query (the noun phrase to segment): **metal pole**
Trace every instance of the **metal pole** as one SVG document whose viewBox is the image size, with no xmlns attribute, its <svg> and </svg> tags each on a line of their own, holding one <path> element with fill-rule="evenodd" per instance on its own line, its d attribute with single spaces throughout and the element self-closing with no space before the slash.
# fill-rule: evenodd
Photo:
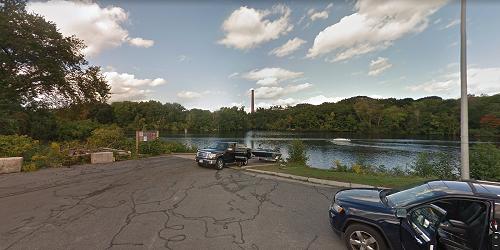
<svg viewBox="0 0 500 250">
<path fill-rule="evenodd" d="M 469 170 L 469 149 L 468 126 L 468 106 L 467 83 L 467 71 L 466 48 L 466 42 L 467 44 L 466 35 L 466 0 L 461 0 L 461 38 L 460 65 L 461 87 L 461 179 L 466 180 L 470 179 Z"/>
</svg>

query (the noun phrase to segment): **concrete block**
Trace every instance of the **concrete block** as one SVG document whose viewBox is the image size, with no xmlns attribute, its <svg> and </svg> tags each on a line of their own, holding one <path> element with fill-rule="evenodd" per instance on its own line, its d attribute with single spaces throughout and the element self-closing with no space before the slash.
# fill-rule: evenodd
<svg viewBox="0 0 500 250">
<path fill-rule="evenodd" d="M 7 173 L 11 173 L 20 172 L 22 167 L 23 159 L 22 157 L 9 157 L 7 158 L 0 158 L 0 174 Z"/>
<path fill-rule="evenodd" d="M 105 163 L 110 163 L 115 161 L 115 160 L 113 156 L 113 152 L 98 152 L 94 153 L 91 153 L 91 162 L 92 164 Z"/>
</svg>

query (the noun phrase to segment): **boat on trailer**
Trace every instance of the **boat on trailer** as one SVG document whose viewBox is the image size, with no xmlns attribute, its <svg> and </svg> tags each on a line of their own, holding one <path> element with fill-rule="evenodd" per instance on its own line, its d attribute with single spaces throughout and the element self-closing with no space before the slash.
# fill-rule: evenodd
<svg viewBox="0 0 500 250">
<path fill-rule="evenodd" d="M 279 150 L 263 149 L 260 148 L 252 150 L 252 155 L 260 160 L 269 161 L 274 161 L 272 162 L 278 161 L 281 157 L 282 155 Z"/>
</svg>

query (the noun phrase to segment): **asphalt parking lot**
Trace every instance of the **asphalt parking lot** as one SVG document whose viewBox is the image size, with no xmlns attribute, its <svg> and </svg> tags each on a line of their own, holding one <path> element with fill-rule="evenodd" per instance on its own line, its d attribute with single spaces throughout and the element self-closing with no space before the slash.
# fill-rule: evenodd
<svg viewBox="0 0 500 250">
<path fill-rule="evenodd" d="M 344 249 L 340 240 L 329 228 L 327 209 L 335 189 L 330 187 L 316 186 L 285 180 L 249 175 L 242 171 L 227 168 L 221 171 L 197 166 L 193 160 L 174 156 L 157 157 L 98 165 L 84 165 L 70 168 L 48 169 L 30 173 L 0 175 L 0 249 L 217 249 Z"/>
</svg>

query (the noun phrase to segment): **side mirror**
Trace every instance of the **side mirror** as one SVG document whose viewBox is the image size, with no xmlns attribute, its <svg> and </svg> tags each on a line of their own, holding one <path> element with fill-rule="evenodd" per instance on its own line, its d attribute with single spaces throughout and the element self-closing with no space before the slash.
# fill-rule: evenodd
<svg viewBox="0 0 500 250">
<path fill-rule="evenodd" d="M 403 219 L 407 217 L 407 210 L 404 208 L 396 208 L 396 217 L 399 218 Z"/>
</svg>

